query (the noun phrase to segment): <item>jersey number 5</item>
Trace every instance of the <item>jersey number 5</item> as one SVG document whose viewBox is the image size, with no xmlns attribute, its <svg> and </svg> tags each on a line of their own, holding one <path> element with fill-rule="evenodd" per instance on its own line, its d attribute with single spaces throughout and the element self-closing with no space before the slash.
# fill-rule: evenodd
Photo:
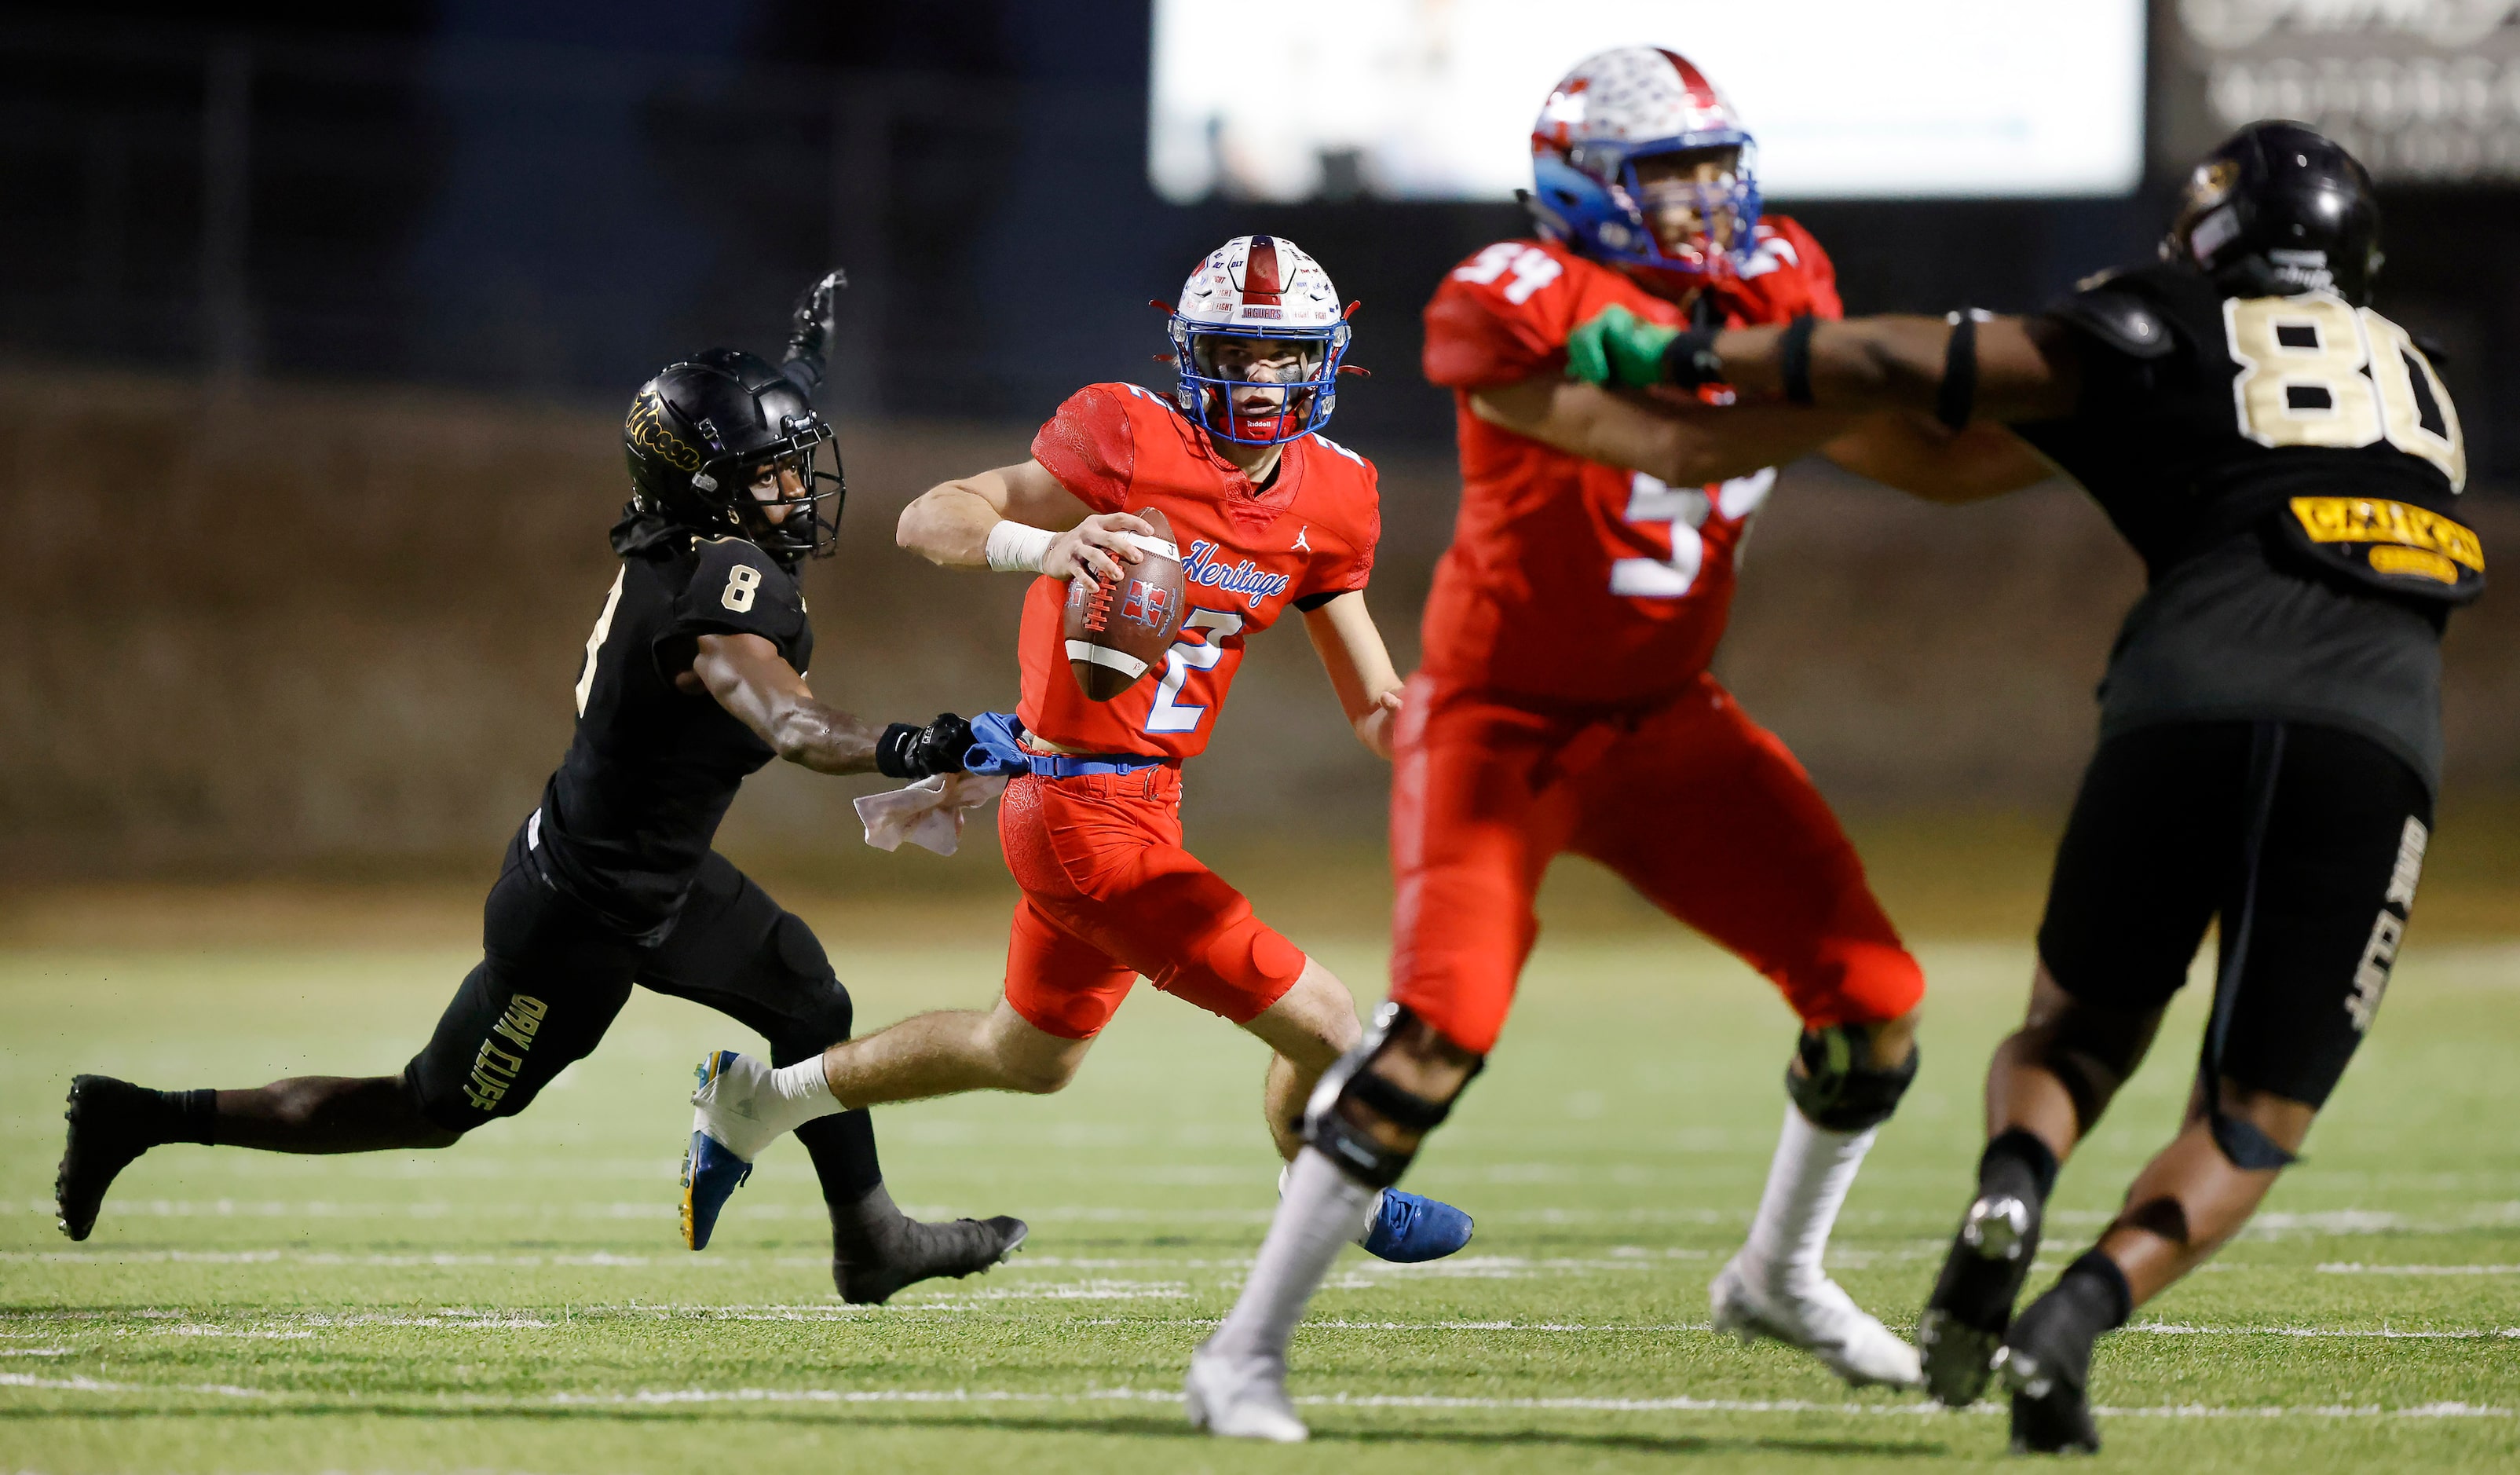
<svg viewBox="0 0 2520 1475">
<path fill-rule="evenodd" d="M 2463 441 L 2452 403 L 2430 364 L 2404 330 L 2368 308 L 2356 309 L 2331 292 L 2301 296 L 2228 299 L 2223 303 L 2228 352 L 2241 370 L 2232 386 L 2240 432 L 2261 445 L 2359 448 L 2382 441 L 2434 464 L 2458 491 L 2466 479 Z"/>
<path fill-rule="evenodd" d="M 1669 559 L 1624 558 L 1611 563 L 1611 593 L 1625 598 L 1673 599 L 1688 595 L 1700 571 L 1705 552 L 1701 529 L 1713 513 L 1732 522 L 1746 519 L 1763 504 L 1776 482 L 1777 471 L 1770 468 L 1722 483 L 1715 498 L 1698 487 L 1673 487 L 1645 473 L 1634 472 L 1625 519 L 1632 523 L 1663 523 L 1669 526 L 1673 553 Z"/>
<path fill-rule="evenodd" d="M 1149 734 L 1193 732 L 1210 709 L 1205 705 L 1184 705 L 1177 701 L 1192 672 L 1214 669 L 1225 652 L 1221 641 L 1241 631 L 1243 618 L 1235 612 L 1193 608 L 1182 626 L 1185 638 L 1191 630 L 1212 631 L 1206 640 L 1194 643 L 1186 638 L 1178 640 L 1166 652 L 1166 667 L 1143 729 Z"/>
</svg>

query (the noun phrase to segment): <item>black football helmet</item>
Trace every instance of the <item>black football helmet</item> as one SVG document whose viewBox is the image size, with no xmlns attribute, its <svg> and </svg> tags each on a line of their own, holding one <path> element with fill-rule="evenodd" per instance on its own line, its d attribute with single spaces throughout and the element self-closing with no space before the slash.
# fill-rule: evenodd
<svg viewBox="0 0 2520 1475">
<path fill-rule="evenodd" d="M 2342 148 L 2303 123 L 2268 119 L 2245 126 L 2205 156 L 2189 177 L 2180 210 L 2161 248 L 2163 258 L 2188 261 L 2232 296 L 2270 296 L 2330 289 L 2357 306 L 2366 303 L 2380 264 L 2380 213 L 2369 174 Z"/>
<path fill-rule="evenodd" d="M 624 424 L 623 440 L 637 510 L 705 535 L 741 535 L 785 562 L 832 553 L 846 491 L 833 432 L 798 385 L 761 358 L 739 350 L 714 348 L 667 366 L 638 391 Z"/>
</svg>

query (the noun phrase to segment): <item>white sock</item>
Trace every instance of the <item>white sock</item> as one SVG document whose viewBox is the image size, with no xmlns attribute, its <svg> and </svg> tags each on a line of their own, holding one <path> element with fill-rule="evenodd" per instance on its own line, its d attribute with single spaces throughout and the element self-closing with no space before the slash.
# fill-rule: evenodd
<svg viewBox="0 0 2520 1475">
<path fill-rule="evenodd" d="M 1376 1189 L 1368 1205 L 1363 1227 L 1352 1241 L 1362 1246 L 1371 1235 L 1373 1226 L 1378 1219 L 1386 1190 Z M 1282 1201 L 1286 1191 L 1288 1176 L 1292 1170 L 1292 1163 L 1282 1166 L 1278 1181 L 1278 1190 Z"/>
<path fill-rule="evenodd" d="M 814 1119 L 837 1113 L 845 1109 L 831 1093 L 820 1053 L 788 1066 L 772 1069 L 754 1103 L 758 1119 L 778 1132 L 787 1133 Z"/>
<path fill-rule="evenodd" d="M 1267 1357 L 1282 1361 L 1294 1327 L 1341 1249 L 1358 1238 L 1376 1191 L 1354 1180 L 1319 1150 L 1307 1146 L 1282 1176 L 1282 1197 L 1248 1280 L 1229 1317 L 1206 1347 L 1211 1354 L 1237 1358 Z"/>
<path fill-rule="evenodd" d="M 1779 1290 L 1803 1290 L 1826 1277 L 1822 1259 L 1834 1222 L 1878 1128 L 1849 1134 L 1817 1127 L 1789 1103 L 1767 1183 L 1742 1257 L 1744 1270 L 1760 1284 Z"/>
</svg>

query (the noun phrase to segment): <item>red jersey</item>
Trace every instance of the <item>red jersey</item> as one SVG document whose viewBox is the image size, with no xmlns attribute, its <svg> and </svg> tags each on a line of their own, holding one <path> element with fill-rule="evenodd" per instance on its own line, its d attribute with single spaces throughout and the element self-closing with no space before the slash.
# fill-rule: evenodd
<svg viewBox="0 0 2520 1475">
<path fill-rule="evenodd" d="M 1614 302 L 1652 322 L 1685 327 L 1682 311 L 1626 276 L 1552 243 L 1523 240 L 1491 245 L 1452 272 L 1425 308 L 1424 371 L 1431 381 L 1455 390 L 1463 495 L 1454 541 L 1439 564 L 1423 621 L 1424 670 L 1445 683 L 1510 695 L 1586 704 L 1646 703 L 1670 696 L 1707 667 L 1725 627 L 1734 587 L 1734 552 L 1776 478 L 1773 469 L 1718 485 L 1674 488 L 1644 474 L 1570 456 L 1475 417 L 1469 393 L 1563 371 L 1569 332 Z M 1738 280 L 1711 288 L 1727 327 L 1843 316 L 1831 265 L 1814 239 L 1791 219 L 1771 216 L 1756 227 L 1757 247 Z"/>
<path fill-rule="evenodd" d="M 1317 433 L 1286 443 L 1272 482 L 1260 488 L 1213 450 L 1204 431 L 1181 414 L 1169 398 L 1131 384 L 1103 382 L 1074 393 L 1034 437 L 1032 457 L 1095 513 L 1134 512 L 1151 506 L 1166 514 L 1183 556 L 1189 612 L 1158 679 L 1147 679 L 1107 703 L 1086 698 L 1068 670 L 1062 627 L 1066 583 L 1044 575 L 1027 594 L 1019 641 L 1022 692 L 1018 714 L 1029 730 L 1070 751 L 1188 758 L 1203 751 L 1250 634 L 1268 628 L 1285 607 L 1366 588 L 1379 532 L 1377 478 L 1372 463 Z"/>
</svg>

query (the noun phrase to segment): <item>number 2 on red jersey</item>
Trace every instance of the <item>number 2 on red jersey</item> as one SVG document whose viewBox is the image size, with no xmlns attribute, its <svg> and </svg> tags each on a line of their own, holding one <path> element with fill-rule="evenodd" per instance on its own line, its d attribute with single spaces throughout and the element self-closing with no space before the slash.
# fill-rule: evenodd
<svg viewBox="0 0 2520 1475">
<path fill-rule="evenodd" d="M 1194 733 L 1213 704 L 1187 704 L 1178 700 L 1193 672 L 1211 671 L 1224 655 L 1223 640 L 1238 633 L 1244 624 L 1241 614 L 1194 607 L 1183 624 L 1181 637 L 1166 652 L 1165 669 L 1142 731 L 1148 733 Z M 1214 632 L 1206 639 L 1192 642 L 1189 633 L 1194 630 Z"/>
</svg>

